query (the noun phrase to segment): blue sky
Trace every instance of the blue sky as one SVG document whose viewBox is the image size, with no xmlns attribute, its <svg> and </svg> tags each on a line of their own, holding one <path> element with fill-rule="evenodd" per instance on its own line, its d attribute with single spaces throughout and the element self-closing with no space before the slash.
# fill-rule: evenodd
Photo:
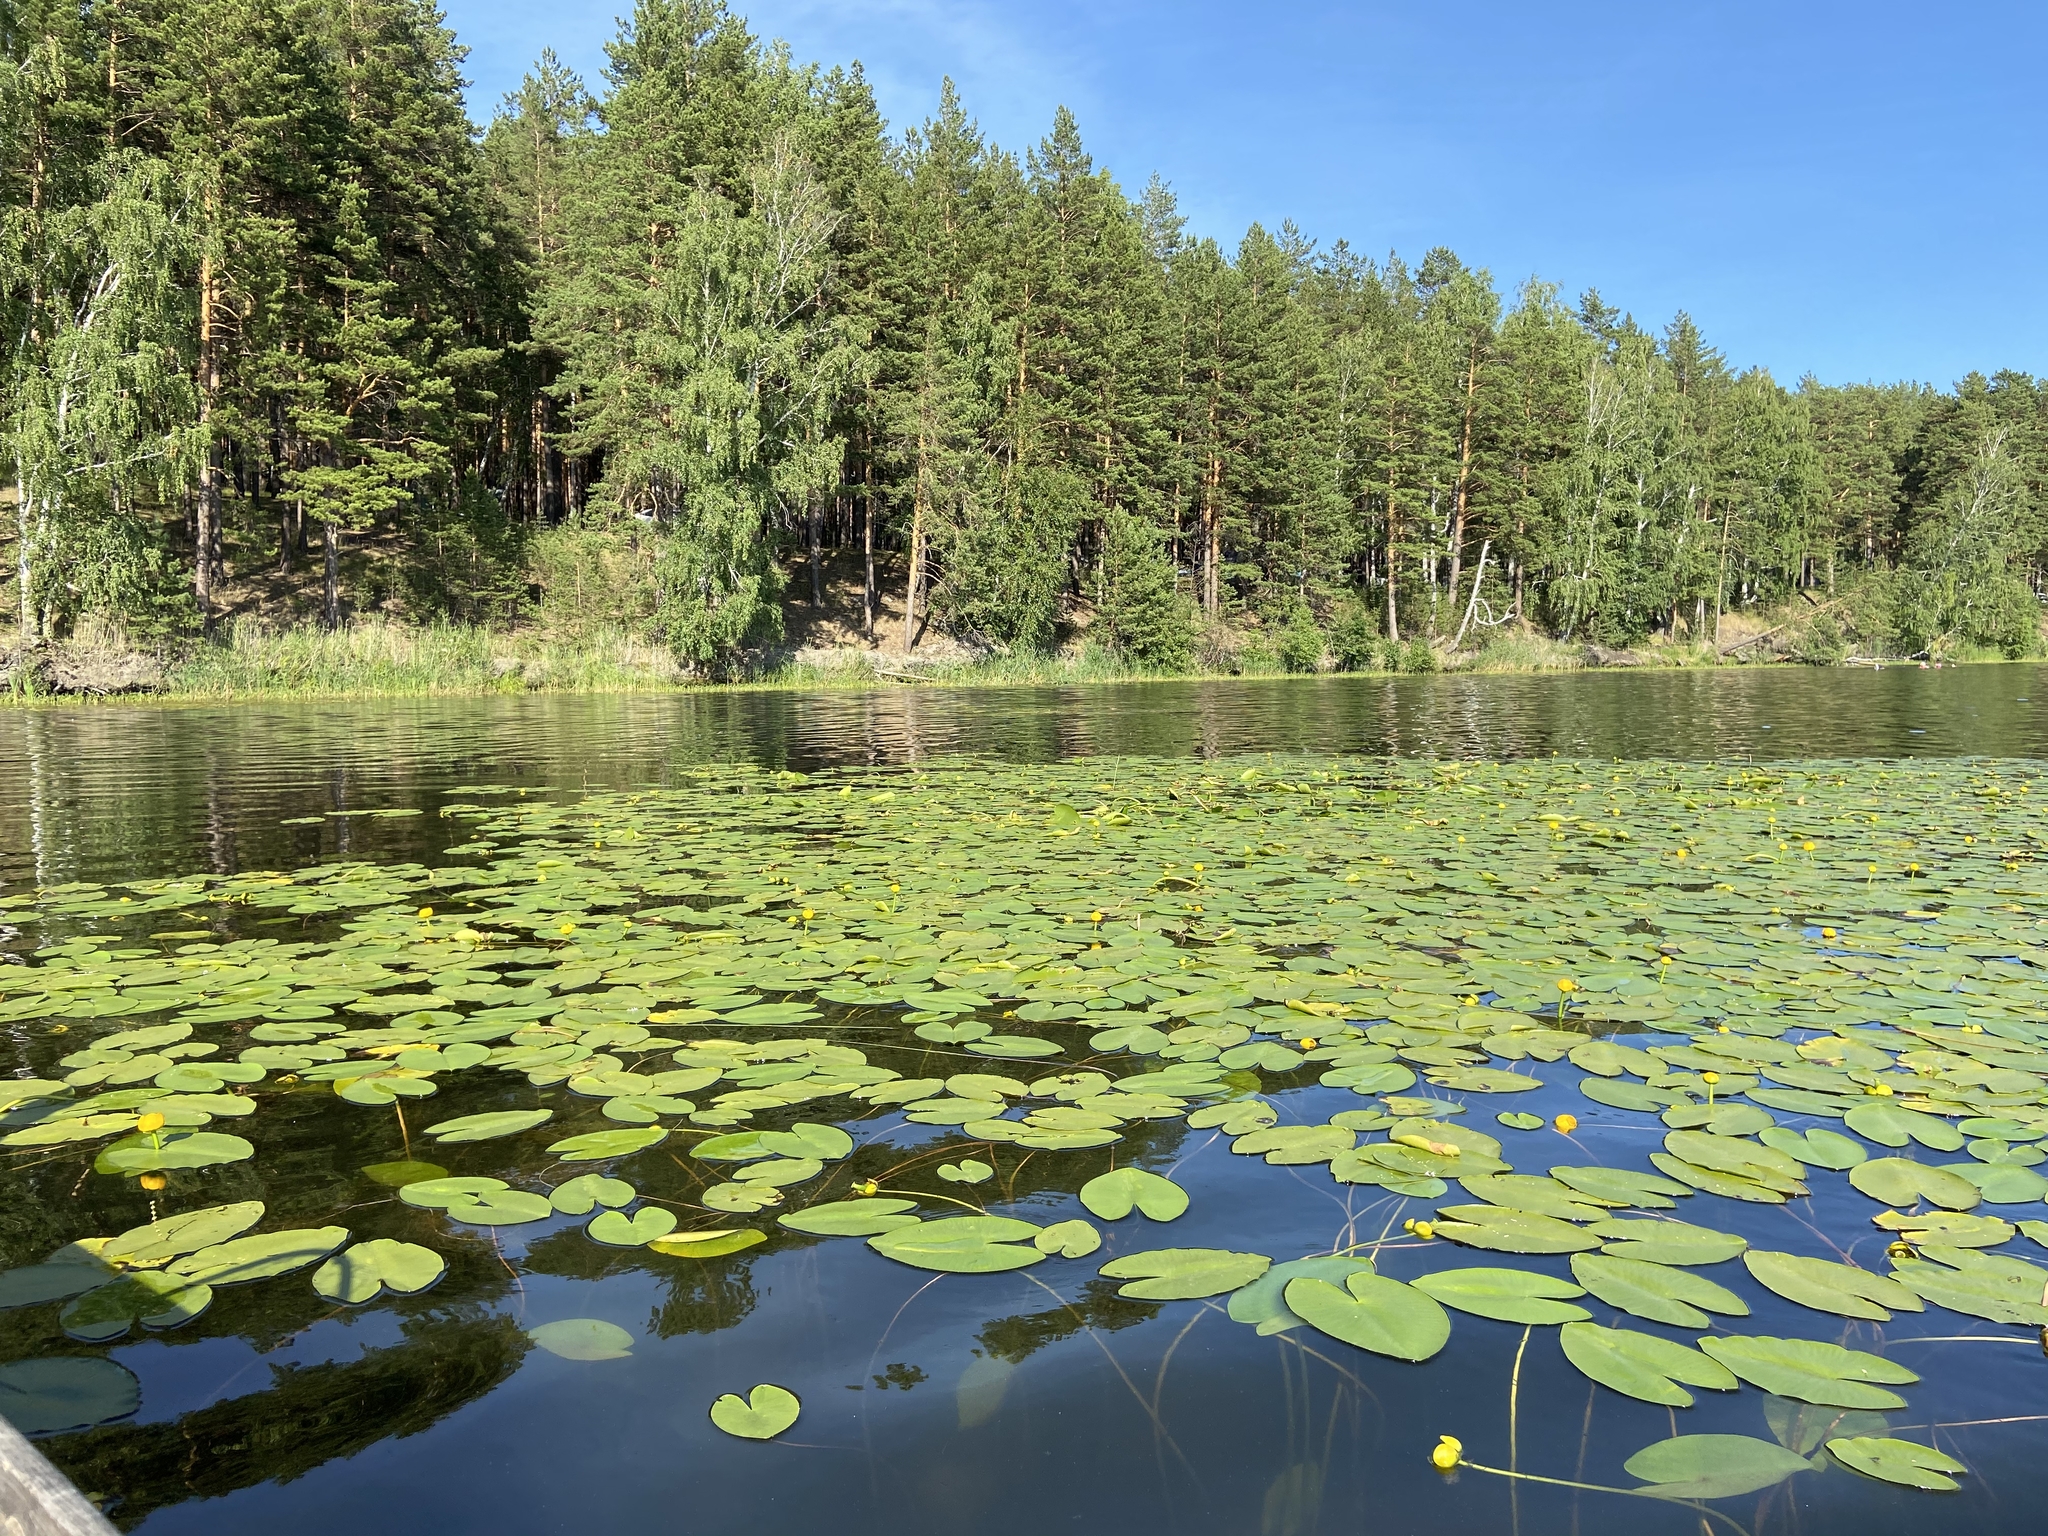
<svg viewBox="0 0 2048 1536">
<path fill-rule="evenodd" d="M 1310 237 L 1411 257 L 1444 243 L 1509 289 L 1535 274 L 1575 295 L 1588 284 L 1647 324 L 1685 307 L 1736 364 L 1764 364 L 1788 384 L 1810 370 L 1828 382 L 1911 377 L 1945 386 L 1973 368 L 2048 372 L 2048 283 L 2044 283 L 2048 94 L 2038 86 L 2048 9 L 2037 4 L 1755 3 L 1406 3 L 1224 5 L 1210 0 L 738 0 L 757 34 L 786 39 L 799 60 L 862 61 L 893 129 L 924 119 L 949 73 L 991 138 L 1017 150 L 1043 135 L 1059 103 L 1074 109 L 1090 149 L 1135 193 L 1154 170 L 1171 182 L 1194 229 L 1233 246 L 1249 222 L 1294 219 Z M 470 57 L 472 112 L 484 116 L 546 45 L 596 82 L 623 0 L 443 0 Z"/>
</svg>

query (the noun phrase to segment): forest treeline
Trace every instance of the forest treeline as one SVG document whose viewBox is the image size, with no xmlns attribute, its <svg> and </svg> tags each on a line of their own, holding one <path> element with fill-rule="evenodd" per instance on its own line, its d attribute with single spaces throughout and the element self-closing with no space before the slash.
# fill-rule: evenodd
<svg viewBox="0 0 2048 1536">
<path fill-rule="evenodd" d="M 0 0 L 0 315 L 15 534 L 8 606 L 29 641 L 104 615 L 145 634 L 210 624 L 232 570 L 324 571 L 327 621 L 358 605 L 502 626 L 561 610 L 636 629 L 715 672 L 775 641 L 786 600 L 818 602 L 822 567 L 861 572 L 870 631 L 884 594 L 906 644 L 929 625 L 1002 648 L 1048 649 L 1076 627 L 1146 666 L 1185 667 L 1217 631 L 1263 634 L 1287 656 L 1360 665 L 1525 624 L 1570 641 L 1713 640 L 1727 614 L 1807 594 L 1824 647 L 1908 653 L 2036 649 L 2048 494 L 2048 384 L 2006 371 L 1954 386 L 1784 384 L 1726 361 L 1683 313 L 1659 330 L 1534 279 L 1511 291 L 1441 247 L 1410 263 L 1255 225 L 1231 248 L 1191 234 L 1157 178 L 1134 197 L 1091 157 L 1066 110 L 1021 155 L 987 142 L 949 85 L 932 120 L 892 136 L 859 69 L 800 65 L 715 0 L 641 0 L 590 83 L 547 54 L 483 129 L 464 113 L 460 46 L 421 0 Z"/>
</svg>

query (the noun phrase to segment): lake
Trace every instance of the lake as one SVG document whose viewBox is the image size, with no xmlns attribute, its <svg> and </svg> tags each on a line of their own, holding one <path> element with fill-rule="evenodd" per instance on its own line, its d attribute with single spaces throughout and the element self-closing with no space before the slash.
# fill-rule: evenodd
<svg viewBox="0 0 2048 1536">
<path fill-rule="evenodd" d="M 39 1443 L 124 1528 L 154 1532 L 503 1530 L 1312 1532 L 1436 1527 L 1577 1532 L 2033 1530 L 2048 1318 L 2048 1040 L 2035 786 L 2048 745 L 2040 666 L 1169 683 L 1088 688 L 318 702 L 0 713 L 0 950 L 10 1090 L 0 1164 L 0 1412 L 51 1431 Z M 796 1395 L 796 1422 L 757 1442 L 713 1424 L 712 1402 L 763 1383 Z M 1461 1440 L 1464 1466 L 1431 1466 L 1440 1435 Z"/>
</svg>

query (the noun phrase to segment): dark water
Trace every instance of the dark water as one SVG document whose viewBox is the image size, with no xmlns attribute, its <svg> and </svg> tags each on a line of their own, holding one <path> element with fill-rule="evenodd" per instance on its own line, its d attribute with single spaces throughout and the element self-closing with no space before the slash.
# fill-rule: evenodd
<svg viewBox="0 0 2048 1536">
<path fill-rule="evenodd" d="M 937 1277 L 878 1262 L 853 1240 L 782 1245 L 684 1268 L 596 1246 L 559 1221 L 474 1238 L 430 1296 L 331 1318 L 292 1281 L 227 1290 L 198 1325 L 114 1349 L 145 1385 L 136 1420 L 68 1440 L 59 1458 L 89 1492 L 115 1494 L 121 1523 L 153 1533 L 741 1533 L 1326 1533 L 1472 1531 L 1688 1534 L 1706 1527 L 1695 1508 L 1468 1474 L 1447 1482 L 1421 1464 L 1438 1433 L 1459 1434 L 1474 1459 L 1592 1484 L 1628 1484 L 1621 1459 L 1667 1431 L 1665 1411 L 1604 1396 L 1600 1412 L 1552 1342 L 1514 1365 L 1520 1328 L 1460 1315 L 1445 1354 L 1414 1368 L 1297 1336 L 1263 1340 L 1209 1306 L 1132 1304 L 1099 1285 L 1065 1302 L 1025 1273 Z M 126 709 L 0 715 L 0 886 L 288 866 L 335 855 L 430 859 L 452 836 L 435 817 L 280 829 L 280 818 L 335 808 L 420 805 L 464 782 L 566 787 L 646 783 L 705 759 L 807 767 L 985 753 L 1027 762 L 1093 754 L 1226 755 L 1269 749 L 1418 755 L 1751 758 L 1947 755 L 2048 757 L 2042 668 L 1303 681 L 972 693 L 782 694 Z M 1835 1469 L 1716 1507 L 1722 1532 L 2038 1531 L 2040 1423 L 1974 1430 L 1967 1520 L 1936 1495 L 1907 1495 Z M 1158 1242 L 1291 1253 L 1326 1248 L 1343 1200 L 1322 1169 L 1277 1170 L 1176 1122 L 1134 1128 L 1129 1153 L 1199 1189 L 1194 1208 Z M 2011 1329 L 2000 1342 L 1925 1343 L 1909 1362 L 1927 1378 L 1893 1426 L 2048 1412 L 2048 1368 L 2030 1339 Z M 352 1168 L 399 1154 L 383 1120 L 309 1097 L 289 1155 L 260 1182 L 276 1220 L 327 1221 Z M 766 1380 L 797 1391 L 806 1416 L 783 1442 L 759 1446 L 718 1435 L 703 1415 L 715 1394 Z M 1513 1108 L 1580 1115 L 1583 1160 L 1642 1166 L 1653 1128 L 1590 1108 L 1567 1080 L 1517 1099 Z M 522 1327 L 579 1315 L 612 1320 L 637 1337 L 630 1359 L 575 1363 L 529 1348 Z M 1710 1393 L 1672 1429 L 1762 1435 L 1754 1392 L 1726 1404 Z M 1071 1193 L 1056 1157 L 1013 1190 L 1027 1219 Z M 935 1132 L 911 1125 L 855 1155 L 861 1177 L 886 1169 Z M 1814 1336 L 1814 1315 L 1764 1294 L 1749 1331 Z M 1769 1243 L 1762 1211 L 1718 1201 L 1711 1222 Z M 1307 1122 L 1359 1102 L 1343 1090 L 1303 1089 L 1296 1113 Z M 1815 1219 L 1860 1230 L 1868 1213 L 1845 1196 Z M 109 1232 L 146 1215 L 94 1191 Z M 0 1210 L 0 1238 L 34 1232 L 38 1212 Z M 1931 1310 L 1910 1333 L 1984 1332 Z M 0 1359 L 53 1346 L 0 1331 Z M 863 1041 L 876 1063 L 911 1069 L 912 1057 Z M 1422 1273 L 1428 1260 L 1394 1252 L 1385 1273 Z"/>
<path fill-rule="evenodd" d="M 0 712 L 0 886 L 286 866 L 325 854 L 422 854 L 436 827 L 278 829 L 283 817 L 356 807 L 420 805 L 461 783 L 607 787 L 660 782 L 678 766 L 713 760 L 805 769 L 840 764 L 902 764 L 970 752 L 1030 763 L 1096 755 L 1214 756 L 1281 750 L 1492 759 L 1535 756 L 1752 760 L 1822 757 L 2048 756 L 2048 666 L 2011 665 L 1942 670 L 1732 669 L 1728 671 L 1313 679 L 987 690 L 911 689 L 865 693 L 748 693 L 304 703 Z"/>
</svg>

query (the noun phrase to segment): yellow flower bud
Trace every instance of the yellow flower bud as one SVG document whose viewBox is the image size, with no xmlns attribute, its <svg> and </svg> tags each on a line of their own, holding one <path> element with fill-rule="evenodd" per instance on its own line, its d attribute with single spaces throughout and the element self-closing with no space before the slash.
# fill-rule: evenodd
<svg viewBox="0 0 2048 1536">
<path fill-rule="evenodd" d="M 1553 1126 L 1559 1133 L 1568 1135 L 1577 1128 L 1578 1123 L 1575 1116 L 1567 1113 L 1556 1116 L 1553 1121 Z"/>
<path fill-rule="evenodd" d="M 137 1130 L 145 1134 L 158 1132 L 166 1125 L 166 1117 L 160 1113 L 150 1113 L 140 1116 L 137 1122 Z"/>
<path fill-rule="evenodd" d="M 1313 1037 L 1305 1037 L 1300 1038 L 1299 1044 L 1303 1050 L 1312 1050 L 1317 1048 L 1317 1040 Z"/>
<path fill-rule="evenodd" d="M 1577 983 L 1573 979 L 1566 977 L 1561 977 L 1556 980 L 1556 987 L 1561 993 L 1569 994 L 1577 990 Z"/>
<path fill-rule="evenodd" d="M 1463 1444 L 1453 1436 L 1444 1435 L 1429 1456 L 1433 1466 L 1442 1471 L 1454 1470 L 1459 1464 L 1462 1458 Z"/>
<path fill-rule="evenodd" d="M 1717 1084 L 1720 1080 L 1719 1073 L 1711 1071 L 1706 1071 L 1701 1074 L 1702 1081 L 1710 1085 Z"/>
<path fill-rule="evenodd" d="M 1887 1084 L 1880 1083 L 1865 1086 L 1865 1094 L 1875 1096 L 1893 1096 L 1893 1088 Z"/>
<path fill-rule="evenodd" d="M 167 1181 L 164 1175 L 160 1173 L 147 1173 L 140 1176 L 139 1183 L 143 1189 L 153 1192 L 162 1190 L 166 1185 Z"/>
<path fill-rule="evenodd" d="M 421 906 L 417 912 L 417 917 L 422 920 L 431 919 L 434 914 L 432 906 Z"/>
</svg>

